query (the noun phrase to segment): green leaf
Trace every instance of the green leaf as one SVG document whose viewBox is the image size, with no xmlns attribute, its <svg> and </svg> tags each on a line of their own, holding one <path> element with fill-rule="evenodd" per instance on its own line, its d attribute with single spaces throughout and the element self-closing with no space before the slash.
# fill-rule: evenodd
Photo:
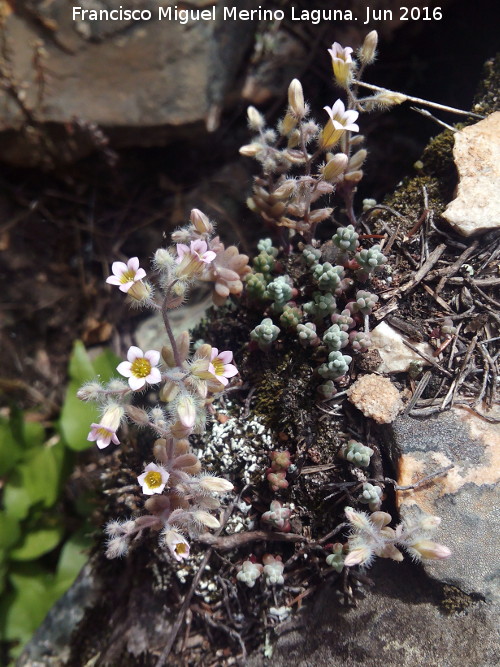
<svg viewBox="0 0 500 667">
<path fill-rule="evenodd" d="M 14 517 L 8 515 L 4 512 L 0 512 L 0 544 L 4 550 L 11 548 L 19 539 L 21 533 L 18 520 Z"/>
<path fill-rule="evenodd" d="M 99 414 L 96 406 L 91 403 L 85 403 L 79 400 L 76 395 L 83 384 L 97 378 L 102 382 L 106 382 L 114 376 L 116 367 L 119 361 L 110 351 L 105 351 L 92 362 L 82 343 L 78 340 L 74 346 L 69 367 L 70 380 L 61 413 L 59 428 L 66 444 L 72 450 L 81 451 L 93 446 L 87 439 L 91 423 L 98 421 Z"/>
<path fill-rule="evenodd" d="M 24 443 L 27 448 L 39 446 L 43 445 L 46 436 L 45 429 L 39 422 L 33 421 L 27 421 L 25 418 L 23 421 L 22 431 Z"/>
<path fill-rule="evenodd" d="M 95 358 L 92 363 L 93 365 L 95 376 L 102 382 L 108 382 L 111 378 L 119 376 L 116 370 L 117 365 L 123 360 L 119 358 L 110 350 L 105 350 Z"/>
<path fill-rule="evenodd" d="M 21 520 L 26 517 L 30 507 L 40 502 L 47 508 L 55 504 L 60 492 L 62 472 L 65 453 L 62 441 L 50 446 L 46 446 L 41 449 L 29 450 L 29 458 L 18 466 L 12 478 L 5 484 L 4 493 L 4 504 L 7 514 Z"/>
<path fill-rule="evenodd" d="M 10 559 L 16 561 L 28 561 L 33 560 L 53 550 L 58 545 L 62 538 L 63 534 L 63 530 L 62 526 L 55 526 L 36 529 L 27 533 L 23 536 L 23 540 L 21 544 L 10 552 Z"/>
<path fill-rule="evenodd" d="M 16 439 L 12 431 L 11 424 L 9 420 L 0 417 L 0 476 L 3 477 L 9 472 L 22 457 L 22 446 L 18 439 Z"/>
<path fill-rule="evenodd" d="M 65 543 L 60 554 L 56 577 L 56 583 L 61 594 L 65 592 L 71 585 L 88 559 L 88 555 L 87 551 L 91 545 L 91 540 L 87 537 L 85 532 L 82 530 L 73 534 Z"/>
<path fill-rule="evenodd" d="M 52 575 L 30 563 L 29 571 L 21 570 L 10 574 L 9 578 L 15 590 L 3 598 L 1 612 L 4 640 L 16 640 L 24 644 L 30 639 L 33 633 L 43 620 L 46 614 L 58 597 L 54 584 Z"/>
</svg>

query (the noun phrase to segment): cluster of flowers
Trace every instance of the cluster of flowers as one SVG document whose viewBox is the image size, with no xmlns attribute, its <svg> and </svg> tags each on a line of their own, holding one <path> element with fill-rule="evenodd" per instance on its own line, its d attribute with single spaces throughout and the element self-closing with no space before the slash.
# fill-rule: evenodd
<svg viewBox="0 0 500 667">
<path fill-rule="evenodd" d="M 213 225 L 200 210 L 191 211 L 190 224 L 174 233 L 175 247 L 157 250 L 154 259 L 157 281 L 161 296 L 156 298 L 137 257 L 112 264 L 112 274 L 105 282 L 118 287 L 133 304 L 161 311 L 170 344 L 157 351 L 130 346 L 125 360 L 116 367 L 123 380 L 114 379 L 105 386 L 97 382 L 85 384 L 78 393 L 79 399 L 97 401 L 101 407 L 101 417 L 98 423 L 91 424 L 88 440 L 95 441 L 100 449 L 119 444 L 118 430 L 126 418 L 142 427 L 149 427 L 157 438 L 153 447 L 154 462 L 148 463 L 136 479 L 147 499 L 144 508 L 149 513 L 126 521 L 111 521 L 106 529 L 109 538 L 107 552 L 109 558 L 125 555 L 132 539 L 139 537 L 146 528 L 160 532 L 160 542 L 167 547 L 177 561 L 188 557 L 190 548 L 185 534 L 194 537 L 204 529 L 220 527 L 219 521 L 211 512 L 221 507 L 217 495 L 230 491 L 234 486 L 225 479 L 202 474 L 200 460 L 191 452 L 188 439 L 191 433 L 203 433 L 214 395 L 223 392 L 228 383 L 238 372 L 231 351 L 220 351 L 208 344 L 203 344 L 191 355 L 189 334 L 186 330 L 175 338 L 170 323 L 170 311 L 182 303 L 191 284 L 197 280 L 212 281 L 214 285 L 214 300 L 219 303 L 231 293 L 239 294 L 243 287 L 241 279 L 247 270 L 248 257 L 239 254 L 236 248 L 225 249 L 217 237 L 213 238 Z M 157 387 L 161 404 L 147 410 L 132 404 L 135 396 L 151 386 Z"/>
<path fill-rule="evenodd" d="M 447 559 L 452 553 L 447 547 L 428 539 L 441 523 L 440 517 L 424 515 L 417 519 L 401 523 L 394 528 L 388 526 L 392 521 L 391 515 L 380 510 L 369 514 L 357 511 L 350 507 L 346 507 L 345 513 L 351 529 L 351 533 L 346 544 L 337 543 L 331 546 L 332 552 L 326 559 L 328 564 L 339 572 L 345 567 L 361 566 L 368 567 L 376 557 L 389 558 L 399 562 L 403 560 L 403 554 L 398 546 L 403 548 L 415 561 Z"/>
<path fill-rule="evenodd" d="M 353 202 L 355 190 L 363 175 L 362 166 L 367 156 L 367 150 L 357 148 L 364 141 L 362 136 L 352 137 L 352 133 L 360 131 L 357 123 L 359 112 L 389 107 L 404 101 L 406 96 L 384 90 L 366 98 L 358 98 L 355 75 L 360 78 L 365 67 L 375 61 L 378 38 L 376 31 L 371 31 L 358 52 L 358 61 L 352 58 L 353 49 L 334 42 L 330 51 L 335 83 L 346 92 L 347 105 L 339 98 L 330 106 L 323 107 L 329 119 L 324 124 L 309 119 L 309 106 L 304 100 L 302 84 L 295 78 L 288 88 L 288 105 L 285 115 L 274 129 L 267 127 L 264 118 L 256 108 L 248 107 L 249 128 L 257 134 L 251 142 L 240 149 L 241 154 L 254 158 L 262 165 L 262 175 L 255 179 L 252 196 L 247 202 L 249 208 L 260 215 L 266 222 L 283 229 L 297 230 L 310 242 L 314 237 L 317 225 L 331 216 L 333 209 L 329 207 L 311 208 L 321 197 L 335 193 L 344 201 L 346 212 L 352 225 L 356 223 Z M 298 177 L 290 176 L 295 168 L 302 172 Z M 285 232 L 282 236 L 284 245 L 287 237 Z"/>
</svg>

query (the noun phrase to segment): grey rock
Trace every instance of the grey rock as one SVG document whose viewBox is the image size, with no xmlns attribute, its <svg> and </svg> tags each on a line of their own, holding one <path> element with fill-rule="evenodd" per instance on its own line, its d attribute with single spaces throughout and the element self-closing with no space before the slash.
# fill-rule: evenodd
<svg viewBox="0 0 500 667">
<path fill-rule="evenodd" d="M 174 137 L 179 138 L 178 127 L 184 127 L 187 140 L 193 134 L 193 124 L 204 124 L 213 129 L 216 125 L 225 94 L 233 83 L 242 58 L 251 45 L 257 22 L 222 20 L 222 8 L 230 2 L 215 3 L 216 21 L 191 21 L 184 25 L 175 20 L 157 20 L 158 6 L 168 4 L 134 0 L 125 5 L 125 9 L 148 8 L 154 13 L 150 21 L 72 21 L 72 4 L 62 0 L 54 0 L 49 3 L 30 2 L 16 3 L 14 11 L 5 19 L 4 35 L 9 55 L 8 66 L 13 87 L 0 90 L 0 130 L 2 134 L 2 160 L 27 165 L 40 164 L 49 155 L 55 163 L 73 160 L 92 148 L 88 135 L 71 126 L 75 118 L 110 129 L 116 144 L 141 145 L 160 145 Z M 116 9 L 124 4 L 119 0 L 81 1 L 80 6 L 90 9 Z M 37 66 L 33 65 L 35 43 L 41 36 L 45 55 Z M 258 5 L 257 0 L 243 0 L 237 4 L 240 9 L 251 9 Z M 208 10 L 211 6 L 203 0 L 193 0 L 188 7 Z M 46 81 L 42 91 L 41 77 Z"/>
<path fill-rule="evenodd" d="M 420 569 L 407 563 L 399 564 L 379 561 L 369 572 L 375 583 L 374 589 L 357 601 L 357 607 L 344 607 L 338 592 L 326 583 L 312 605 L 280 629 L 272 658 L 268 663 L 261 652 L 254 654 L 248 663 L 248 667 L 271 664 L 275 667 L 294 665 L 298 667 L 412 667 L 431 664 L 437 667 L 461 667 L 465 664 L 477 667 L 492 667 L 496 665 L 500 646 L 497 633 L 498 609 L 482 602 L 475 602 L 464 597 L 461 608 L 459 598 L 453 598 L 453 591 L 445 589 L 426 577 Z M 452 609 L 455 602 L 457 613 L 445 615 L 444 608 Z"/>
<path fill-rule="evenodd" d="M 397 492 L 397 500 L 402 518 L 410 518 L 421 512 L 438 516 L 443 520 L 435 539 L 452 549 L 452 557 L 441 562 L 429 561 L 423 566 L 429 574 L 444 583 L 452 584 L 466 593 L 479 595 L 487 600 L 500 601 L 500 571 L 498 555 L 500 551 L 500 504 L 498 490 L 500 467 L 498 459 L 500 452 L 500 429 L 498 424 L 491 424 L 462 409 L 455 408 L 449 412 L 423 421 L 401 416 L 393 425 L 396 444 L 402 454 L 398 465 L 400 485 L 411 485 L 427 475 L 451 465 L 455 466 L 446 473 L 413 490 Z"/>
</svg>

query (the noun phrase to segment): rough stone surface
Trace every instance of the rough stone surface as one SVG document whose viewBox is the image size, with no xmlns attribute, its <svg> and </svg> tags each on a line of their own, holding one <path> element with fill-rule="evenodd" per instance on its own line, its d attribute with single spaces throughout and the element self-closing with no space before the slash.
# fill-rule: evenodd
<svg viewBox="0 0 500 667">
<path fill-rule="evenodd" d="M 363 375 L 348 389 L 347 394 L 349 401 L 355 405 L 366 417 L 370 417 L 380 424 L 389 423 L 393 422 L 396 417 L 403 407 L 403 403 L 399 392 L 389 379 L 375 374 Z"/>
<path fill-rule="evenodd" d="M 405 345 L 403 341 L 403 336 L 385 322 L 382 322 L 371 331 L 371 347 L 377 350 L 381 356 L 382 362 L 376 369 L 379 373 L 395 373 L 408 371 L 411 362 L 418 362 L 424 365 L 429 365 L 423 358 Z M 412 343 L 417 349 L 428 356 L 432 356 L 433 352 L 433 348 L 427 343 Z"/>
<path fill-rule="evenodd" d="M 6 18 L 3 30 L 8 50 L 12 80 L 21 92 L 25 111 L 6 87 L 0 90 L 0 132 L 4 132 L 2 139 L 2 159 L 19 164 L 38 164 L 43 156 L 37 153 L 51 151 L 58 161 L 67 161 L 84 152 L 83 138 L 75 131 L 69 134 L 64 128 L 76 118 L 115 130 L 121 132 L 122 143 L 145 145 L 160 145 L 173 135 L 174 128 L 200 123 L 214 126 L 226 92 L 233 82 L 242 57 L 251 46 L 257 22 L 231 21 L 190 21 L 184 25 L 174 20 L 157 20 L 158 5 L 172 5 L 176 3 L 145 3 L 140 0 L 133 0 L 125 5 L 119 0 L 107 0 L 79 3 L 85 9 L 132 9 L 152 7 L 154 17 L 149 21 L 72 21 L 72 4 L 64 0 L 54 0 L 47 3 L 32 2 L 16 3 L 14 11 Z M 222 17 L 222 7 L 229 3 L 224 0 L 212 4 L 202 0 L 193 0 L 189 4 L 191 10 L 217 8 L 216 17 Z M 41 37 L 46 56 L 41 69 L 33 66 L 33 44 Z M 239 9 L 251 9 L 258 5 L 257 0 L 240 0 Z M 39 84 L 41 71 L 45 73 L 46 84 L 42 94 Z"/>
<path fill-rule="evenodd" d="M 395 441 L 402 453 L 399 463 L 398 484 L 410 486 L 422 478 L 452 464 L 453 468 L 445 475 L 437 477 L 416 489 L 397 492 L 397 500 L 402 518 L 421 512 L 436 515 L 443 519 L 437 539 L 452 550 L 452 557 L 445 562 L 427 562 L 424 567 L 433 577 L 457 587 L 468 594 L 476 594 L 487 600 L 500 601 L 500 572 L 498 555 L 500 551 L 500 501 L 498 491 L 500 476 L 500 428 L 498 424 L 491 424 L 462 409 L 455 408 L 450 412 L 422 421 L 406 417 L 399 418 L 394 425 Z M 500 416 L 499 409 L 490 416 Z"/>
<path fill-rule="evenodd" d="M 495 112 L 485 119 L 456 133 L 453 154 L 459 174 L 459 180 L 457 196 L 447 207 L 443 214 L 444 218 L 460 233 L 466 237 L 500 228 L 500 201 L 498 195 L 500 187 L 500 112 Z"/>
<path fill-rule="evenodd" d="M 453 597 L 453 591 L 442 589 L 418 568 L 406 563 L 398 564 L 380 561 L 367 573 L 376 585 L 359 600 L 356 607 L 344 607 L 337 592 L 325 584 L 314 603 L 282 629 L 270 663 L 275 667 L 294 665 L 298 667 L 412 667 L 419 665 L 434 665 L 438 667 L 462 667 L 466 664 L 478 667 L 492 667 L 496 665 L 500 646 L 497 633 L 498 610 L 482 602 L 464 601 L 465 612 L 456 606 L 458 613 L 447 615 L 442 610 L 459 601 Z M 248 660 L 248 667 L 258 667 L 267 663 L 260 652 Z"/>
</svg>

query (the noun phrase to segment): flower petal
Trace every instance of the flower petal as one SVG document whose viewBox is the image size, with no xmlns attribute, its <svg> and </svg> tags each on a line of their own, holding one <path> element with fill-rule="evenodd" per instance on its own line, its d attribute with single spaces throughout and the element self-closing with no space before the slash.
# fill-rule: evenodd
<svg viewBox="0 0 500 667">
<path fill-rule="evenodd" d="M 145 379 L 146 382 L 150 384 L 156 384 L 161 382 L 161 373 L 159 369 L 157 368 L 152 368 L 149 374 Z"/>
<path fill-rule="evenodd" d="M 231 364 L 226 364 L 224 368 L 224 372 L 223 374 L 225 378 L 230 378 L 238 374 L 239 372 L 235 366 Z"/>
<path fill-rule="evenodd" d="M 144 357 L 144 355 L 141 349 L 135 346 L 131 346 L 128 351 L 127 353 L 127 357 L 128 361 L 132 363 L 133 362 L 138 358 Z"/>
<path fill-rule="evenodd" d="M 122 284 L 120 280 L 117 276 L 113 275 L 114 276 L 110 276 L 106 279 L 106 283 L 119 286 L 120 285 Z"/>
<path fill-rule="evenodd" d="M 210 359 L 212 360 L 218 356 L 218 348 L 213 347 L 211 353 Z M 211 372 L 213 372 L 212 370 Z"/>
<path fill-rule="evenodd" d="M 120 277 L 123 273 L 127 272 L 128 268 L 126 264 L 122 262 L 116 261 L 118 262 L 113 262 L 112 267 L 112 273 L 116 276 Z"/>
<path fill-rule="evenodd" d="M 155 350 L 149 350 L 145 352 L 144 357 L 149 361 L 152 366 L 157 366 L 159 362 L 160 358 L 160 352 L 159 352 Z"/>
<path fill-rule="evenodd" d="M 123 361 L 117 366 L 116 370 L 123 376 L 129 378 L 131 375 L 131 363 L 127 361 Z"/>
<path fill-rule="evenodd" d="M 133 257 L 128 260 L 127 264 L 127 268 L 135 272 L 139 269 L 139 261 L 138 257 Z"/>
<path fill-rule="evenodd" d="M 233 358 L 233 352 L 228 350 L 222 352 L 218 355 L 219 359 L 225 364 L 230 364 Z"/>
<path fill-rule="evenodd" d="M 135 391 L 142 389 L 145 386 L 146 382 L 145 378 L 138 378 L 132 375 L 129 379 L 129 386 Z"/>
</svg>

